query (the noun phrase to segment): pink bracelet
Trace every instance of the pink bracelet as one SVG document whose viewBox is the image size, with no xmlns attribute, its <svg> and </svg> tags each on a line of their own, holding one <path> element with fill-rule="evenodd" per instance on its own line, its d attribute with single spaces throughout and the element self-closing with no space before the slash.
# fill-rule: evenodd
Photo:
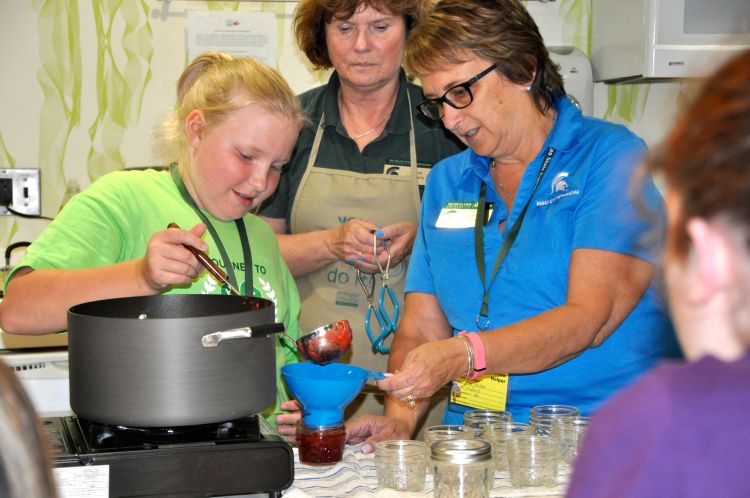
<svg viewBox="0 0 750 498">
<path fill-rule="evenodd" d="M 474 357 L 473 372 L 469 375 L 468 379 L 473 380 L 483 375 L 486 370 L 486 355 L 484 345 L 482 340 L 478 333 L 472 332 L 468 333 L 463 331 L 458 334 L 467 337 L 472 346 Z"/>
</svg>

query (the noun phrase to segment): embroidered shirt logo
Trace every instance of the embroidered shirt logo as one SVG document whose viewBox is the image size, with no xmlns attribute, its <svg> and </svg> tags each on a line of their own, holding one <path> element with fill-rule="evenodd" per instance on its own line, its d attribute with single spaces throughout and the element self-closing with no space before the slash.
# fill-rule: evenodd
<svg viewBox="0 0 750 498">
<path fill-rule="evenodd" d="M 550 194 L 551 198 L 537 201 L 536 206 L 548 206 L 564 198 L 580 195 L 580 191 L 573 185 L 569 182 L 569 172 L 559 172 L 552 180 Z"/>
<path fill-rule="evenodd" d="M 554 178 L 551 183 L 551 194 L 567 191 L 569 186 L 566 180 L 569 174 L 566 172 L 562 172 L 557 174 Z"/>
</svg>

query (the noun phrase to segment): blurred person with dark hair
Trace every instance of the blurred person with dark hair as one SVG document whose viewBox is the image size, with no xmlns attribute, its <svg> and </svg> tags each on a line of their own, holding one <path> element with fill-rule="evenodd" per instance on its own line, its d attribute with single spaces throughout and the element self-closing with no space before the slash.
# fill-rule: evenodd
<svg viewBox="0 0 750 498">
<path fill-rule="evenodd" d="M 566 93 L 558 67 L 552 62 L 536 23 L 519 1 L 443 0 L 414 28 L 406 45 L 405 68 L 421 80 L 427 99 L 418 105 L 424 116 L 440 121 L 470 148 L 435 165 L 426 185 L 419 227 L 407 278 L 405 311 L 394 340 L 388 368 L 393 375 L 377 383 L 388 392 L 384 417 L 367 416 L 347 426 L 351 442 L 366 441 L 364 452 L 379 440 L 411 437 L 434 392 L 453 381 L 453 394 L 444 416 L 444 423 L 460 424 L 466 411 L 473 408 L 508 409 L 515 420 L 528 421 L 530 408 L 540 404 L 575 405 L 587 416 L 612 394 L 626 386 L 664 357 L 678 353 L 671 324 L 651 285 L 654 270 L 651 251 L 640 242 L 652 222 L 639 214 L 637 201 L 662 210 L 662 199 L 649 177 L 634 202 L 628 191 L 631 175 L 645 151 L 645 143 L 625 127 L 583 115 Z"/>
<path fill-rule="evenodd" d="M 51 472 L 51 459 L 47 436 L 28 396 L 17 376 L 4 362 L 0 360 L 0 498 L 56 498 L 56 485 Z"/>
<path fill-rule="evenodd" d="M 663 145 L 648 163 L 651 170 L 665 177 L 668 224 L 665 257 L 666 283 L 678 338 L 688 363 L 666 362 L 606 404 L 593 419 L 576 463 L 569 491 L 570 497 L 646 498 L 663 496 L 742 498 L 750 496 L 750 424 L 747 417 L 750 406 L 750 50 L 733 58 L 705 83 L 701 94 L 685 111 Z"/>
</svg>

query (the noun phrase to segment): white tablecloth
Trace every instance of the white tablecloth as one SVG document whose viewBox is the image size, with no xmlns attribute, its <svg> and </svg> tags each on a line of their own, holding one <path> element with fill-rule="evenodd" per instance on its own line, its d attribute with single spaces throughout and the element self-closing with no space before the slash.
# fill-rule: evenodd
<svg viewBox="0 0 750 498">
<path fill-rule="evenodd" d="M 342 461 L 335 466 L 317 467 L 301 464 L 295 447 L 295 478 L 292 486 L 282 494 L 286 498 L 333 497 L 348 497 L 361 498 L 374 497 L 393 498 L 433 496 L 433 485 L 431 476 L 426 478 L 424 491 L 417 493 L 378 488 L 374 454 L 363 454 L 358 446 L 347 446 Z M 558 477 L 558 484 L 553 487 L 533 487 L 515 488 L 511 486 L 507 472 L 498 472 L 495 476 L 494 484 L 490 493 L 491 497 L 555 497 L 564 496 L 570 474 L 562 471 Z"/>
</svg>

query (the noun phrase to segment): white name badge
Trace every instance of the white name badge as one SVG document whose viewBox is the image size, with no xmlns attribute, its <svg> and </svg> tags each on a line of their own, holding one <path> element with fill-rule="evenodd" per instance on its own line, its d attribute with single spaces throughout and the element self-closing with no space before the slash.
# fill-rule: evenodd
<svg viewBox="0 0 750 498">
<path fill-rule="evenodd" d="M 477 213 L 478 206 L 478 202 L 449 202 L 442 208 L 436 223 L 436 228 L 469 228 L 474 227 Z M 493 207 L 487 204 L 487 220 L 491 217 Z"/>
</svg>

